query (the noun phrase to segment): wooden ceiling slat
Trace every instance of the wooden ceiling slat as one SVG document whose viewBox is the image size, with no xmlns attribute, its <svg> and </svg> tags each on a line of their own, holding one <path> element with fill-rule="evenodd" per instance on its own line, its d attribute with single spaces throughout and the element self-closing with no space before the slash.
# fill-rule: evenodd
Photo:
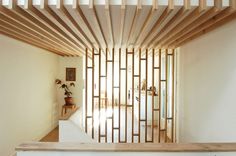
<svg viewBox="0 0 236 156">
<path fill-rule="evenodd" d="M 105 37 L 102 30 L 100 22 L 98 19 L 98 17 L 96 11 L 94 7 L 94 0 L 89 0 L 89 10 L 91 14 L 91 18 L 92 18 L 94 23 L 96 23 L 92 26 L 99 32 L 96 32 L 100 35 L 96 37 L 100 40 L 101 45 L 106 46 L 104 47 L 108 47 L 107 43 L 105 39 Z M 104 50 L 103 52 L 105 52 Z"/>
<path fill-rule="evenodd" d="M 0 13 L 0 17 L 1 25 L 7 28 L 7 29 L 14 30 L 14 32 L 18 32 L 22 34 L 27 36 L 28 37 L 30 36 L 31 38 L 42 42 L 42 45 L 49 46 L 56 49 L 58 50 L 57 51 L 63 50 L 66 55 L 73 55 L 73 53 L 69 52 L 68 51 L 66 48 L 65 50 L 63 46 L 55 46 L 55 44 L 51 43 L 41 35 L 40 34 L 36 34 L 30 30 L 15 22 L 10 19 L 9 19 L 1 14 Z M 58 47 L 59 49 L 57 49 Z M 62 51 L 61 53 L 63 53 Z"/>
<path fill-rule="evenodd" d="M 150 23 L 157 10 L 157 7 L 156 0 L 153 0 L 153 3 L 152 8 L 149 13 L 140 31 L 140 32 L 135 39 L 134 46 L 135 44 L 135 46 L 140 44 L 140 40 L 142 41 L 144 40 L 144 36 L 143 34 L 145 30 L 146 30 Z"/>
<path fill-rule="evenodd" d="M 151 39 L 150 38 L 154 36 L 155 32 L 157 31 L 160 26 L 172 11 L 173 10 L 169 10 L 169 8 L 166 8 L 165 10 L 155 24 L 149 32 L 141 43 L 139 47 L 141 47 L 146 46 L 144 45 L 149 42 L 147 41 Z"/>
<path fill-rule="evenodd" d="M 111 42 L 110 43 L 112 45 L 110 45 L 112 49 L 114 46 L 114 39 L 113 34 L 112 23 L 110 9 L 109 4 L 110 6 L 109 1 L 110 0 L 105 0 L 105 14 L 108 27 L 108 30 Z M 107 43 L 109 43 L 109 42 L 108 40 Z"/>
<path fill-rule="evenodd" d="M 219 10 L 214 9 L 216 8 L 211 8 L 202 15 L 197 19 L 193 22 L 188 25 L 182 30 L 175 35 L 164 43 L 162 44 L 166 46 L 167 46 L 175 44 L 175 42 L 178 42 L 178 38 L 182 37 L 185 34 L 189 32 L 195 28 L 208 20 L 214 16 L 219 13 Z"/>
<path fill-rule="evenodd" d="M 199 37 L 214 30 L 223 25 L 232 21 L 232 20 L 236 20 L 236 14 L 235 12 L 225 18 L 222 19 L 208 27 L 194 34 L 188 38 L 184 38 L 186 39 L 184 40 L 183 41 L 178 43 L 178 44 L 174 46 L 174 48 L 179 47 Z"/>
<path fill-rule="evenodd" d="M 180 38 L 179 38 L 177 43 L 173 44 L 173 46 L 178 45 L 179 45 L 183 42 L 195 35 L 204 30 L 207 29 L 218 22 L 219 22 L 230 16 L 230 18 L 232 14 L 235 15 L 235 10 L 230 9 L 232 8 L 228 8 L 222 11 L 218 14 L 213 17 L 204 23 L 200 25 Z"/>
<path fill-rule="evenodd" d="M 131 29 L 129 33 L 128 38 L 126 45 L 130 46 L 128 45 L 132 44 L 133 45 L 135 44 L 130 42 L 134 39 L 132 38 L 138 35 L 136 34 L 139 32 L 135 31 L 135 30 L 138 24 L 137 21 L 138 23 L 138 19 L 140 16 L 142 7 L 141 0 L 138 0 L 137 3 L 137 7 L 135 12 L 135 16 L 134 17 L 131 25 Z"/>
<path fill-rule="evenodd" d="M 49 20 L 46 21 L 50 20 L 52 22 L 48 23 L 51 25 L 55 25 L 64 32 L 64 33 L 74 46 L 78 47 L 79 52 L 80 54 L 84 54 L 83 51 L 84 51 L 82 47 L 81 48 L 80 43 L 75 36 L 74 32 L 70 29 L 66 23 L 65 23 L 52 11 L 47 4 L 47 1 L 45 0 L 46 1 L 41 1 L 41 2 L 40 6 L 33 6 Z"/>
<path fill-rule="evenodd" d="M 160 39 L 157 39 L 154 43 L 154 47 L 157 48 L 161 47 L 163 43 L 172 37 L 177 33 L 182 30 L 183 30 L 184 27 L 192 22 L 201 15 L 201 13 L 199 9 L 200 8 L 197 8 L 193 11 L 187 16 L 177 25 L 172 29 L 165 35 Z"/>
<path fill-rule="evenodd" d="M 121 8 L 121 12 L 120 27 L 120 31 L 119 44 L 118 44 L 120 48 L 122 46 L 123 40 L 124 27 L 125 21 L 126 8 L 125 3 L 126 5 L 125 0 L 122 0 L 122 4 L 120 10 Z"/>
<path fill-rule="evenodd" d="M 181 17 L 184 17 L 184 13 L 185 15 L 189 10 L 186 9 L 186 7 L 182 7 L 174 16 L 159 32 L 159 33 L 155 35 L 151 41 L 146 45 L 146 47 L 151 48 L 153 48 L 154 44 L 153 42 L 158 39 L 161 38 L 162 38 L 163 34 L 164 36 L 169 30 L 170 32 L 171 26 L 175 26 L 176 25 L 181 21 Z"/>
<path fill-rule="evenodd" d="M 93 31 L 89 23 L 84 15 L 82 11 L 78 5 L 78 0 L 73 0 L 73 3 L 72 8 L 69 8 L 68 11 L 74 19 L 79 23 L 81 27 L 84 31 L 85 32 L 89 34 L 87 35 L 92 37 L 90 39 L 92 43 L 94 48 L 97 50 L 98 50 L 100 46 L 105 52 L 105 47 L 102 46 L 97 37 Z M 69 10 L 75 14 L 72 15 L 69 11 Z"/>
<path fill-rule="evenodd" d="M 131 47 L 136 49 L 139 48 L 145 49 L 156 48 L 175 48 L 188 42 L 214 29 L 235 18 L 236 0 L 229 0 L 230 7 L 224 6 L 228 4 L 220 0 L 214 0 L 214 6 L 207 0 L 199 0 L 198 6 L 190 6 L 192 5 L 190 0 L 177 1 L 171 0 L 166 1 L 161 5 L 158 0 L 152 0 L 151 8 L 149 7 L 142 9 L 142 4 L 142 0 L 137 0 L 137 4 L 127 3 L 132 6 L 126 7 L 126 0 L 117 1 L 118 4 L 111 4 L 111 1 L 107 0 L 104 1 L 104 7 L 97 8 L 94 3 L 94 0 L 89 0 L 87 4 L 83 5 L 79 5 L 80 0 L 73 0 L 69 1 L 63 0 L 40 0 L 40 4 L 32 4 L 32 0 L 27 0 L 23 1 L 17 0 L 9 0 L 9 5 L 2 4 L 2 0 L 0 0 L 0 21 L 1 33 L 11 37 L 50 51 L 60 55 L 71 56 L 80 56 L 84 55 L 85 49 L 88 49 L 91 58 L 91 49 L 98 51 L 101 47 L 104 53 L 107 47 L 110 50 L 115 47 L 120 48 L 126 48 Z M 111 11 L 111 5 L 120 5 L 120 10 L 115 9 Z M 127 15 L 129 8 L 132 12 L 132 17 Z M 136 11 L 134 12 L 132 4 L 136 6 Z M 97 11 L 104 11 L 104 15 Z M 120 15 L 113 15 L 119 11 Z M 115 18 L 120 18 L 118 23 Z M 119 36 L 115 37 L 114 32 Z M 145 20 L 140 18 L 145 16 Z M 117 29 L 115 32 L 112 28 Z M 18 1 L 22 3 L 17 4 Z M 107 23 L 101 23 L 102 21 Z"/>
<path fill-rule="evenodd" d="M 74 20 L 65 8 L 63 4 L 62 0 L 58 0 L 57 2 L 58 2 L 56 6 L 54 6 L 50 7 L 54 9 L 52 9 L 61 19 L 61 20 L 65 22 L 68 26 L 74 33 L 76 38 L 78 39 L 79 43 L 82 48 L 82 49 L 89 48 L 87 49 L 92 50 L 92 44 L 88 37 L 87 36 L 80 27 L 78 23 Z"/>
<path fill-rule="evenodd" d="M 32 2 L 33 1 L 27 1 L 29 2 L 24 4 L 26 5 L 22 6 L 22 9 L 32 16 L 40 22 L 41 22 L 41 25 L 44 25 L 43 28 L 49 31 L 60 40 L 60 43 L 72 51 L 74 51 L 75 56 L 76 55 L 80 55 L 82 54 L 78 52 L 79 50 L 79 49 L 76 44 L 75 44 L 71 41 L 69 36 L 63 31 L 53 23 L 46 17 L 40 12 L 35 8 L 33 7 Z"/>
<path fill-rule="evenodd" d="M 31 30 L 37 34 L 42 36 L 44 38 L 48 40 L 48 42 L 54 45 L 61 46 L 53 39 L 55 39 L 53 35 L 50 34 L 45 30 L 33 22 L 28 19 L 26 14 L 17 6 L 15 6 L 15 2 L 12 4 L 14 5 L 12 9 L 8 9 L 2 6 L 0 6 L 0 13 L 11 19 L 22 26 L 23 26 L 22 29 L 29 30 Z M 16 12 L 19 11 L 20 13 Z M 23 15 L 21 14 L 22 12 L 23 14 Z M 14 12 L 13 10 L 14 8 Z"/>
<path fill-rule="evenodd" d="M 41 45 L 39 42 L 35 41 L 34 41 L 30 38 L 28 38 L 24 36 L 23 35 L 18 33 L 19 32 L 15 32 L 12 30 L 6 29 L 0 25 L 0 34 L 3 34 L 7 36 L 15 39 L 35 46 L 46 50 L 62 56 L 68 56 L 64 53 L 59 52 L 61 51 L 57 51 L 53 49 L 50 47 L 44 46 L 46 45 Z"/>
</svg>

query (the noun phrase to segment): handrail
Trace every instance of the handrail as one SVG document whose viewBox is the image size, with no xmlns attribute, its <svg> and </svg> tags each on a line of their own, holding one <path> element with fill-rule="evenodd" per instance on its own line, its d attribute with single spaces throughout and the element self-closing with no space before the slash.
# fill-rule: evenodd
<svg viewBox="0 0 236 156">
<path fill-rule="evenodd" d="M 236 143 L 180 143 L 176 144 L 170 143 L 160 144 L 150 143 L 128 144 L 130 143 L 114 144 L 92 143 L 47 143 L 35 142 L 31 142 L 29 143 L 24 143 L 16 147 L 16 151 L 65 151 L 76 152 L 83 151 L 104 152 L 236 152 Z"/>
</svg>

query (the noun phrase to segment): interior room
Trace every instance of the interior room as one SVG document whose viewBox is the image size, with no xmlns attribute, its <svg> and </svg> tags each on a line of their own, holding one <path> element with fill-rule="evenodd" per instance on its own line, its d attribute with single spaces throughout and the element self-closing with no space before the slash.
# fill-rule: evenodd
<svg viewBox="0 0 236 156">
<path fill-rule="evenodd" d="M 231 0 L 0 0 L 0 80 L 1 84 L 0 101 L 0 155 L 7 156 L 35 156 L 116 155 L 155 155 L 178 156 L 182 155 L 199 156 L 232 156 L 236 154 L 236 98 L 235 94 L 236 82 L 235 58 L 236 54 L 236 0 Z"/>
</svg>

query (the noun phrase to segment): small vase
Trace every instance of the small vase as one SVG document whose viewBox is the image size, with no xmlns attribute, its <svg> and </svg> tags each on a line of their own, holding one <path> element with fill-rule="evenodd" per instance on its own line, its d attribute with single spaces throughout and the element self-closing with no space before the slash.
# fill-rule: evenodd
<svg viewBox="0 0 236 156">
<path fill-rule="evenodd" d="M 68 105 L 73 105 L 74 103 L 73 102 L 73 98 L 71 97 L 66 97 L 64 98 L 65 100 L 65 104 Z"/>
</svg>

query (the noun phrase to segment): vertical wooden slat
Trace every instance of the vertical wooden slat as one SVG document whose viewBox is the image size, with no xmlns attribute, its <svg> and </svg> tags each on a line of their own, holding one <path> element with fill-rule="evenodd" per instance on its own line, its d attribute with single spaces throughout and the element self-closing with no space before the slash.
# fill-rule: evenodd
<svg viewBox="0 0 236 156">
<path fill-rule="evenodd" d="M 168 49 L 166 49 L 165 54 L 165 62 L 166 60 L 165 64 L 166 62 L 165 67 L 166 65 L 165 70 L 165 142 L 167 142 L 167 131 L 168 127 L 167 122 L 168 106 Z"/>
<path fill-rule="evenodd" d="M 146 66 L 146 70 L 145 75 L 146 73 L 145 77 L 146 81 L 145 92 L 145 112 L 146 110 L 145 115 L 145 142 L 149 141 L 147 139 L 147 108 L 148 110 L 147 103 L 147 92 L 148 78 L 148 49 L 146 49 L 146 61 L 145 59 Z"/>
<path fill-rule="evenodd" d="M 174 88 L 175 85 L 174 84 L 175 82 L 174 77 L 175 69 L 174 71 L 175 67 L 175 49 L 173 49 L 172 52 L 172 124 L 171 139 L 172 144 L 174 141 L 174 121 L 175 123 L 174 117 L 175 113 L 173 112 L 175 112 L 175 108 L 174 99 L 175 98 L 174 93 L 175 95 Z"/>
<path fill-rule="evenodd" d="M 139 120 L 138 124 L 140 125 L 138 125 L 139 131 L 138 129 L 139 137 L 139 142 L 140 144 L 141 133 L 140 135 L 141 129 L 140 131 L 141 127 L 140 123 L 141 121 L 140 122 L 141 112 L 141 49 L 139 49 L 139 88 L 138 86 L 139 90 L 139 98 L 138 102 L 139 108 L 139 113 L 138 117 L 139 115 Z"/>
<path fill-rule="evenodd" d="M 87 64 L 88 54 L 88 50 L 86 47 L 86 51 L 85 54 L 86 52 L 85 61 L 85 131 L 87 134 L 87 71 L 88 69 L 87 68 L 88 64 L 87 66 L 88 62 Z"/>
<path fill-rule="evenodd" d="M 120 85 L 121 87 L 121 68 L 120 70 L 121 66 L 121 48 L 119 48 L 119 134 L 118 139 L 119 137 L 119 144 L 121 140 L 120 136 L 121 138 L 121 122 L 120 124 L 121 120 L 120 119 L 121 115 L 121 111 L 120 108 L 121 110 L 121 105 L 120 100 L 121 98 L 120 97 L 121 93 L 120 95 L 121 92 L 120 87 L 121 89 Z"/>
<path fill-rule="evenodd" d="M 94 138 L 94 47 L 92 50 L 92 138 Z"/>
<path fill-rule="evenodd" d="M 154 75 L 155 71 L 154 73 L 155 60 L 154 55 L 155 57 L 155 49 L 152 49 L 152 142 L 154 142 L 154 102 L 155 104 L 154 97 L 154 77 L 155 79 Z"/>
<path fill-rule="evenodd" d="M 101 142 L 101 128 L 100 123 L 101 115 L 100 117 L 101 111 L 100 113 L 101 109 L 101 48 L 99 48 L 99 78 L 98 76 L 99 80 L 99 95 L 98 95 L 99 97 L 98 101 L 99 107 L 99 123 L 98 134 L 99 142 Z"/>
<path fill-rule="evenodd" d="M 106 87 L 105 94 L 105 113 L 107 113 L 107 100 L 108 102 L 107 93 L 107 85 L 108 87 L 107 82 L 108 73 L 107 66 L 107 62 L 108 52 L 108 48 L 106 48 L 106 55 L 105 62 L 105 66 L 106 70 L 105 68 L 106 74 L 106 82 L 105 89 Z M 106 116 L 105 123 L 105 141 L 106 143 L 108 139 L 107 136 L 107 118 Z"/>
<path fill-rule="evenodd" d="M 175 117 L 174 108 L 175 110 L 174 101 L 174 73 L 175 75 L 174 64 L 174 49 L 172 50 L 172 54 L 168 54 L 168 49 L 165 49 L 165 77 L 162 73 L 163 68 L 162 65 L 162 53 L 160 48 L 159 51 L 159 67 L 155 67 L 155 49 L 152 49 L 152 64 L 150 69 L 152 73 L 151 81 L 152 91 L 152 100 L 151 107 L 148 107 L 148 75 L 149 71 L 148 58 L 148 49 L 146 49 L 146 58 L 141 58 L 141 49 L 139 49 L 139 70 L 139 74 L 135 76 L 134 68 L 135 70 L 134 53 L 134 47 L 130 53 L 127 48 L 125 56 L 126 57 L 125 68 L 121 68 L 121 47 L 119 50 L 119 85 L 115 86 L 114 82 L 115 76 L 115 51 L 113 47 L 112 52 L 112 59 L 109 59 L 108 54 L 108 49 L 106 49 L 105 67 L 106 73 L 104 76 L 101 75 L 101 50 L 99 47 L 99 53 L 94 54 L 94 49 L 92 49 L 92 65 L 88 67 L 88 49 L 85 50 L 86 55 L 85 60 L 85 68 L 86 66 L 85 75 L 85 131 L 88 132 L 88 119 L 92 117 L 92 138 L 94 138 L 95 132 L 94 121 L 95 123 L 95 118 L 94 114 L 95 110 L 95 98 L 98 98 L 98 111 L 99 121 L 101 118 L 101 77 L 105 78 L 106 83 L 105 88 L 106 88 L 105 95 L 105 110 L 107 114 L 109 104 L 108 103 L 107 91 L 108 89 L 108 74 L 112 74 L 112 117 L 106 118 L 105 121 L 105 135 L 101 133 L 101 124 L 98 125 L 98 142 L 101 142 L 101 138 L 105 136 L 105 142 L 108 142 L 108 128 L 111 128 L 111 143 L 115 142 L 115 130 L 118 130 L 118 143 L 128 142 L 128 137 L 131 132 L 128 128 L 130 122 L 132 125 L 132 144 L 136 135 L 138 138 L 138 142 L 141 143 L 141 136 L 145 135 L 145 142 L 154 142 L 155 138 L 155 127 L 154 129 L 155 121 L 155 113 L 159 112 L 158 123 L 158 142 L 174 142 L 175 124 L 174 115 Z M 145 115 L 144 119 L 141 119 L 141 71 L 142 73 L 141 62 L 145 60 L 145 66 L 146 70 L 145 75 L 146 82 L 144 108 L 145 106 Z M 121 141 L 121 83 L 125 83 L 125 140 Z M 138 101 L 138 133 L 135 133 L 134 126 L 135 128 L 134 115 L 134 103 L 135 99 L 134 92 L 134 81 L 135 77 L 139 77 L 138 88 L 139 88 L 138 93 L 139 100 Z M 132 101 L 132 105 L 128 105 L 128 65 L 129 60 L 128 59 L 129 54 L 132 54 L 132 96 L 131 94 Z M 88 84 L 88 70 L 91 69 L 92 73 L 92 116 L 88 116 Z M 155 108 L 155 94 L 154 90 L 155 80 L 155 69 L 159 69 L 158 104 L 159 108 Z M 95 82 L 94 83 L 95 75 L 95 55 L 99 56 L 98 73 L 98 90 L 99 95 L 95 96 L 94 90 Z M 115 103 L 114 99 L 115 95 L 115 88 L 119 89 L 118 126 L 115 126 Z M 172 86 L 170 86 L 172 89 L 172 102 L 171 105 L 173 106 L 168 105 L 168 80 L 172 81 Z M 162 87 L 162 83 L 165 83 L 165 91 L 164 106 L 161 105 L 162 95 L 161 91 Z M 150 133 L 149 134 L 148 121 L 148 113 L 150 109 L 152 113 L 151 119 L 152 125 Z M 121 82 L 121 70 L 126 70 L 125 82 Z M 145 122 L 145 134 L 141 134 L 141 122 Z M 112 64 L 112 73 L 109 73 L 108 68 L 108 64 L 110 61 Z M 112 127 L 108 127 L 107 119 L 112 119 Z M 172 62 L 172 72 L 170 76 L 169 71 L 171 67 L 170 62 L 169 62 L 171 58 Z M 132 114 L 127 114 L 129 113 L 128 109 L 132 106 Z M 161 121 L 162 116 L 161 115 L 163 112 L 165 121 L 163 121 Z M 128 115 L 132 116 L 132 121 L 129 121 Z M 168 132 L 171 132 L 171 137 L 170 135 L 168 139 Z M 172 122 L 169 128 L 168 123 L 170 121 Z M 168 113 L 171 106 L 171 114 Z M 165 127 L 161 128 L 162 122 Z M 151 136 L 151 140 L 148 140 L 149 136 Z M 171 75 L 172 75 L 172 80 L 169 79 Z M 172 55 L 172 58 L 168 57 Z M 166 78 L 161 78 L 163 76 Z M 164 137 L 164 140 L 161 138 Z"/>
<path fill-rule="evenodd" d="M 127 83 L 128 69 L 128 50 L 126 47 L 126 79 L 125 94 L 125 108 L 126 106 L 125 111 L 125 115 L 126 113 L 125 118 L 125 142 L 127 142 L 127 132 L 128 134 L 127 129 L 127 107 L 128 109 L 127 103 L 128 105 L 127 100 Z"/>
<path fill-rule="evenodd" d="M 112 50 L 112 144 L 114 141 L 114 47 Z"/>
<path fill-rule="evenodd" d="M 132 144 L 134 141 L 134 47 L 132 50 L 133 53 L 132 54 Z"/>
<path fill-rule="evenodd" d="M 158 93 L 159 101 L 158 99 L 159 113 L 159 118 L 158 122 L 159 120 L 158 127 L 158 136 L 159 134 L 158 138 L 158 142 L 160 143 L 161 139 L 161 115 L 162 111 L 161 106 L 161 49 L 159 49 L 159 82 Z"/>
</svg>

